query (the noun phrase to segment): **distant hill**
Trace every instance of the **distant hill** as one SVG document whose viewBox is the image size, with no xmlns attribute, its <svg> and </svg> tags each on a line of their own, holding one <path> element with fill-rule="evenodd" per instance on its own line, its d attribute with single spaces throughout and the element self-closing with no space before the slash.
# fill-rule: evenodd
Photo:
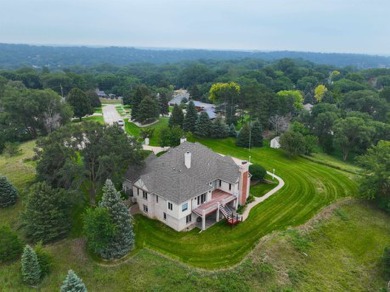
<svg viewBox="0 0 390 292">
<path fill-rule="evenodd" d="M 68 67 L 73 66 L 92 66 L 106 63 L 116 65 L 126 65 L 132 63 L 142 63 L 144 62 L 157 64 L 204 59 L 211 60 L 228 60 L 249 58 L 260 59 L 269 61 L 284 58 L 298 58 L 310 61 L 319 64 L 326 64 L 340 67 L 353 66 L 360 69 L 373 68 L 390 68 L 390 57 L 358 54 L 322 53 L 283 51 L 264 52 L 252 51 L 229 51 L 207 50 L 183 49 L 145 49 L 122 47 L 104 47 L 100 48 L 92 47 L 70 47 L 48 46 L 41 46 L 10 44 L 0 44 L 0 68 L 6 69 L 17 68 L 25 66 L 32 67 L 39 67 L 47 66 L 51 69 Z"/>
</svg>

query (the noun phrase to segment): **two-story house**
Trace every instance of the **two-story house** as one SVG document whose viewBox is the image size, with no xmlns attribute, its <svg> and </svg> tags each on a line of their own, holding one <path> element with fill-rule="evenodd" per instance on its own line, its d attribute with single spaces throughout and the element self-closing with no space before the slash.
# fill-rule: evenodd
<svg viewBox="0 0 390 292">
<path fill-rule="evenodd" d="M 206 216 L 214 216 L 217 222 L 222 216 L 228 217 L 228 213 L 237 209 L 238 205 L 244 205 L 249 195 L 250 177 L 248 169 L 248 163 L 244 161 L 235 162 L 231 157 L 219 155 L 208 148 L 198 143 L 185 142 L 158 157 L 152 154 L 146 159 L 143 167 L 129 169 L 123 188 L 133 196 L 133 200 L 139 204 L 140 211 L 150 218 L 158 219 L 177 231 L 187 230 L 195 226 L 196 221 L 201 221 L 202 231 L 206 228 Z"/>
</svg>

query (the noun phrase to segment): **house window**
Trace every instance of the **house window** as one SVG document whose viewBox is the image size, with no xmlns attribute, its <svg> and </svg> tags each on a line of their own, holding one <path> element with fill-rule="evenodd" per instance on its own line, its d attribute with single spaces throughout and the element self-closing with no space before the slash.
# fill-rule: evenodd
<svg viewBox="0 0 390 292">
<path fill-rule="evenodd" d="M 232 185 L 230 183 L 229 186 L 229 190 L 231 190 Z"/>
<path fill-rule="evenodd" d="M 220 179 L 219 181 L 219 187 L 223 186 L 222 185 L 222 181 Z"/>
<path fill-rule="evenodd" d="M 156 194 L 156 203 L 158 203 L 159 198 Z"/>
<path fill-rule="evenodd" d="M 192 220 L 192 214 L 190 214 L 186 216 L 186 222 L 187 224 L 191 222 Z"/>
<path fill-rule="evenodd" d="M 148 206 L 147 205 L 143 205 L 143 211 L 146 213 L 148 213 Z"/>
<path fill-rule="evenodd" d="M 147 194 L 147 192 L 145 191 L 143 191 L 143 199 L 147 200 L 148 199 Z"/>
<path fill-rule="evenodd" d="M 186 211 L 188 208 L 188 203 L 184 203 L 182 206 L 182 212 Z"/>
<path fill-rule="evenodd" d="M 203 194 L 197 197 L 197 203 L 198 205 L 203 204 L 206 200 L 206 193 Z"/>
<path fill-rule="evenodd" d="M 140 189 L 138 187 L 137 189 L 137 196 L 139 196 L 139 193 Z"/>
<path fill-rule="evenodd" d="M 163 216 L 164 220 L 168 219 L 167 218 L 167 215 L 164 211 Z"/>
<path fill-rule="evenodd" d="M 173 210 L 173 204 L 169 202 L 168 203 L 168 208 L 169 210 Z"/>
</svg>

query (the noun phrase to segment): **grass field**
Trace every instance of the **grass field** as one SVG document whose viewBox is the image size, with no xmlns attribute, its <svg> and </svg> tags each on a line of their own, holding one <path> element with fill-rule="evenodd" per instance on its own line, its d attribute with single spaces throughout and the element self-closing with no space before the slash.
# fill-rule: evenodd
<svg viewBox="0 0 390 292">
<path fill-rule="evenodd" d="M 231 269 L 211 272 L 194 269 L 178 262 L 161 256 L 148 249 L 139 250 L 124 263 L 119 265 L 103 266 L 94 262 L 85 252 L 84 242 L 79 239 L 67 239 L 45 248 L 54 258 L 53 272 L 41 283 L 39 291 L 58 291 L 68 269 L 72 268 L 83 280 L 90 291 L 378 291 L 387 284 L 381 270 L 380 257 L 384 248 L 390 241 L 390 228 L 388 224 L 389 216 L 369 206 L 352 200 L 331 211 L 325 210 L 319 214 L 320 220 L 312 220 L 302 228 L 294 228 L 266 235 L 242 263 Z M 15 263 L 0 268 L 0 291 L 33 291 L 20 282 L 20 262 Z"/>
<path fill-rule="evenodd" d="M 168 124 L 169 118 L 165 117 L 161 117 L 160 119 L 159 117 L 159 122 L 150 126 L 143 128 L 139 127 L 133 123 L 128 121 L 125 121 L 125 129 L 128 134 L 132 136 L 139 137 L 142 129 L 150 128 L 154 129 L 154 132 L 152 138 L 150 138 L 150 145 L 153 146 L 159 146 L 159 141 L 160 133 L 161 129 L 167 126 L 168 126 Z"/>
<path fill-rule="evenodd" d="M 54 272 L 40 284 L 41 291 L 57 291 L 69 268 L 74 269 L 92 291 L 186 291 L 193 290 L 216 291 L 280 291 L 284 289 L 304 291 L 343 291 L 347 290 L 366 291 L 376 291 L 385 286 L 385 279 L 381 271 L 380 257 L 384 247 L 390 245 L 390 233 L 389 216 L 365 204 L 353 201 L 330 212 L 321 210 L 341 198 L 356 195 L 356 183 L 352 180 L 353 174 L 302 158 L 289 159 L 280 151 L 267 148 L 244 149 L 235 147 L 233 139 L 216 140 L 205 139 L 199 141 L 218 152 L 245 159 L 251 156 L 251 161 L 262 165 L 268 169 L 275 168 L 277 174 L 284 179 L 285 185 L 279 192 L 252 210 L 248 220 L 233 228 L 227 227 L 223 221 L 199 234 L 197 230 L 179 233 L 158 222 L 136 214 L 135 226 L 137 248 L 125 263 L 108 267 L 95 262 L 86 254 L 83 240 L 79 238 L 67 239 L 46 247 L 54 258 Z M 34 141 L 22 145 L 22 155 L 10 158 L 0 155 L 0 173 L 7 175 L 19 190 L 25 188 L 34 178 L 34 164 L 25 160 L 33 155 Z M 0 291 L 29 291 L 20 281 L 20 262 L 0 267 Z M 11 225 L 14 229 L 18 228 L 18 216 L 21 209 L 21 201 L 15 207 L 0 211 L 0 220 Z M 223 271 L 201 271 L 183 264 L 209 269 L 227 268 L 237 264 L 234 268 Z M 320 212 L 322 221 L 309 219 Z M 258 194 L 265 191 L 259 187 Z M 169 256 L 161 256 L 153 251 Z M 305 224 L 297 228 L 290 227 Z"/>
<path fill-rule="evenodd" d="M 22 200 L 25 195 L 24 190 L 33 180 L 35 176 L 35 163 L 31 159 L 34 155 L 35 140 L 26 143 L 22 143 L 20 147 L 20 152 L 17 156 L 9 157 L 4 155 L 0 155 L 0 175 L 6 176 L 18 190 L 20 198 L 15 206 L 3 209 L 0 209 L 0 224 L 8 224 L 16 230 L 18 227 L 19 214 L 22 209 Z"/>
</svg>

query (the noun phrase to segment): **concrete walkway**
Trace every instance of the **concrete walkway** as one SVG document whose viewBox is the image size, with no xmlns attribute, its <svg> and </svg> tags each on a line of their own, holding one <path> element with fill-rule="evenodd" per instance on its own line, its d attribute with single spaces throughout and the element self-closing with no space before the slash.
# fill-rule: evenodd
<svg viewBox="0 0 390 292">
<path fill-rule="evenodd" d="M 261 197 L 255 197 L 255 199 L 252 203 L 248 204 L 243 214 L 242 215 L 242 220 L 244 221 L 247 219 L 252 208 L 256 206 L 258 204 L 264 201 L 270 197 L 278 191 L 283 187 L 285 183 L 284 182 L 280 177 L 275 175 L 272 173 L 267 171 L 267 175 L 268 174 L 275 177 L 278 180 L 279 184 L 273 189 L 268 192 L 268 193 Z"/>
<path fill-rule="evenodd" d="M 102 109 L 103 117 L 106 124 L 112 125 L 119 120 L 121 120 L 123 119 L 117 111 L 115 107 L 115 105 L 109 104 L 102 107 Z"/>
<path fill-rule="evenodd" d="M 155 146 L 143 145 L 143 150 L 151 151 L 155 154 L 157 154 L 161 152 L 166 151 L 170 149 L 170 147 L 161 147 Z"/>
</svg>

